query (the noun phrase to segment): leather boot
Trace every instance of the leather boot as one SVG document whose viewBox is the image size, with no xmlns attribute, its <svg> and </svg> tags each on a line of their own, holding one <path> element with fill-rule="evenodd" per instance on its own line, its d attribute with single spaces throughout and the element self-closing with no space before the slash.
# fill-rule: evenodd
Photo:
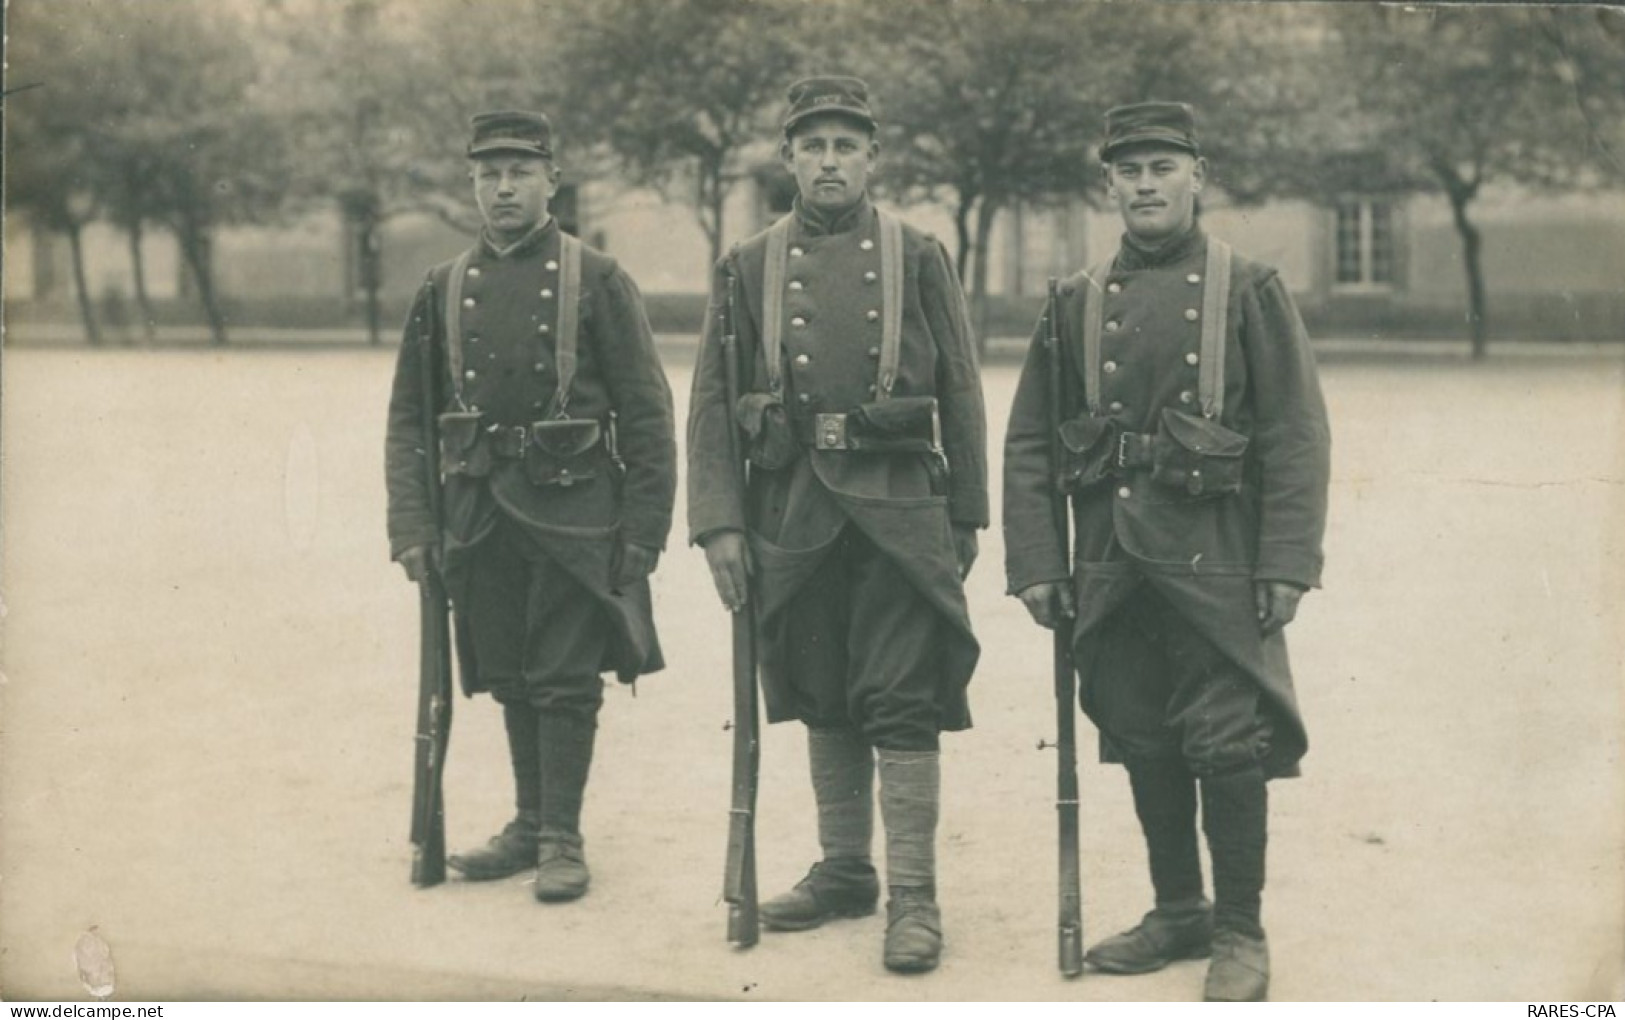
<svg viewBox="0 0 1625 1020">
<path fill-rule="evenodd" d="M 866 859 L 836 858 L 822 861 L 812 866 L 807 875 L 790 891 L 761 903 L 758 908 L 760 921 L 770 930 L 787 932 L 810 930 L 832 919 L 868 916 L 875 912 L 879 894 L 878 877 L 872 864 Z"/>
<path fill-rule="evenodd" d="M 580 898 L 587 891 L 590 881 L 590 874 L 585 861 L 583 839 L 579 834 L 561 832 L 556 830 L 543 830 L 537 841 L 535 854 L 536 872 L 534 896 L 537 901 L 548 903 L 566 902 Z"/>
<path fill-rule="evenodd" d="M 541 826 L 533 857 L 537 869 L 534 894 L 537 901 L 553 903 L 577 899 L 587 891 L 590 880 L 580 828 L 580 816 L 595 743 L 596 719 L 569 713 L 539 712 L 538 744 L 541 782 Z"/>
<path fill-rule="evenodd" d="M 888 922 L 882 961 L 888 969 L 906 974 L 933 970 L 939 962 L 943 941 L 943 929 L 940 911 L 935 900 L 934 844 L 940 805 L 940 752 L 877 749 L 876 756 L 880 785 L 880 803 L 887 838 Z"/>
<path fill-rule="evenodd" d="M 1211 909 L 1205 899 L 1198 898 L 1185 904 L 1160 905 L 1144 916 L 1140 924 L 1129 930 L 1107 938 L 1089 949 L 1084 960 L 1097 971 L 1113 974 L 1143 974 L 1159 970 L 1176 960 L 1202 958 L 1210 954 L 1214 932 Z"/>
<path fill-rule="evenodd" d="M 515 785 L 516 817 L 500 832 L 479 849 L 449 856 L 446 864 L 471 881 L 499 880 L 525 871 L 534 866 L 536 841 L 540 826 L 540 762 L 537 744 L 538 714 L 535 708 L 524 702 L 503 703 L 503 712 Z"/>
<path fill-rule="evenodd" d="M 943 941 L 943 928 L 940 910 L 936 902 L 933 887 L 892 887 L 887 906 L 888 921 L 883 950 L 883 964 L 889 970 L 899 973 L 923 973 L 935 969 L 940 959 Z"/>
<path fill-rule="evenodd" d="M 1267 996 L 1269 977 L 1267 944 L 1261 922 L 1261 895 L 1264 884 L 1267 837 L 1267 787 L 1261 768 L 1256 766 L 1202 779 L 1203 828 L 1208 841 L 1214 876 L 1214 950 L 1204 994 L 1213 1001 L 1260 1001 Z"/>
</svg>

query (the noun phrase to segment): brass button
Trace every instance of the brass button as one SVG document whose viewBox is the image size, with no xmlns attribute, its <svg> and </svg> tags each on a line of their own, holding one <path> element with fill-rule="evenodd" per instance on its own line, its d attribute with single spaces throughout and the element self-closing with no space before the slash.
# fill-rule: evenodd
<svg viewBox="0 0 1625 1020">
<path fill-rule="evenodd" d="M 1119 365 L 1114 361 L 1109 360 L 1103 363 L 1102 368 L 1103 371 L 1108 374 L 1115 373 Z"/>
<path fill-rule="evenodd" d="M 1201 280 L 1201 276 L 1194 272 L 1187 275 L 1186 280 L 1189 284 L 1198 284 Z"/>
<path fill-rule="evenodd" d="M 1124 405 L 1119 401 L 1114 401 L 1109 404 L 1109 410 L 1113 413 L 1121 413 L 1124 409 Z"/>
<path fill-rule="evenodd" d="M 537 331 L 539 335 L 548 335 L 550 332 L 550 325 L 546 323 L 538 324 Z"/>
<path fill-rule="evenodd" d="M 870 270 L 863 273 L 863 278 L 866 283 L 875 283 L 879 277 L 874 271 Z"/>
<path fill-rule="evenodd" d="M 807 324 L 807 320 L 801 316 L 795 316 L 791 318 L 790 322 L 793 327 L 803 327 Z"/>
<path fill-rule="evenodd" d="M 871 346 L 868 350 L 868 356 L 872 358 L 878 358 L 881 352 L 879 346 Z"/>
<path fill-rule="evenodd" d="M 1113 294 L 1120 293 L 1122 289 L 1121 283 L 1117 281 L 1113 281 L 1108 284 L 1107 289 L 1108 292 Z"/>
<path fill-rule="evenodd" d="M 556 271 L 559 267 L 558 261 L 549 259 L 545 264 L 545 268 L 549 271 Z"/>
<path fill-rule="evenodd" d="M 805 288 L 803 282 L 799 280 L 791 280 L 788 285 L 788 288 L 792 291 L 801 291 Z"/>
<path fill-rule="evenodd" d="M 1184 311 L 1184 316 L 1187 321 L 1196 321 L 1199 317 L 1199 313 L 1197 309 L 1189 308 Z"/>
<path fill-rule="evenodd" d="M 543 288 L 540 292 L 540 297 L 543 299 L 550 299 L 554 296 L 553 291 L 549 288 Z"/>
<path fill-rule="evenodd" d="M 876 395 L 877 391 L 877 386 L 874 384 L 870 384 L 868 387 L 868 394 L 872 396 Z"/>
<path fill-rule="evenodd" d="M 867 311 L 865 316 L 868 321 L 873 322 L 878 321 L 880 317 L 880 314 L 878 310 L 870 309 L 872 310 Z"/>
<path fill-rule="evenodd" d="M 534 371 L 538 373 L 544 372 L 546 368 L 545 362 L 541 361 L 534 362 Z"/>
<path fill-rule="evenodd" d="M 1119 320 L 1115 319 L 1108 319 L 1104 325 L 1105 329 L 1109 332 L 1114 332 L 1120 329 L 1121 324 Z"/>
<path fill-rule="evenodd" d="M 810 364 L 810 357 L 804 353 L 799 355 L 795 359 L 795 363 L 797 366 L 804 367 Z"/>
<path fill-rule="evenodd" d="M 1117 491 L 1117 495 L 1121 498 L 1126 499 L 1131 496 L 1131 489 L 1127 486 L 1122 486 Z"/>
<path fill-rule="evenodd" d="M 811 399 L 809 393 L 800 393 L 798 396 L 798 401 L 803 404 L 809 403 Z"/>
<path fill-rule="evenodd" d="M 1198 354 L 1194 352 L 1190 352 L 1185 355 L 1185 360 L 1188 365 L 1194 366 L 1198 364 L 1200 359 Z"/>
<path fill-rule="evenodd" d="M 473 369 L 467 369 L 464 373 L 465 380 L 474 381 L 477 377 L 477 372 Z"/>
<path fill-rule="evenodd" d="M 862 250 L 867 251 L 872 250 L 874 246 L 873 240 L 866 238 L 861 241 L 859 246 Z"/>
<path fill-rule="evenodd" d="M 482 274 L 478 266 L 467 268 L 467 276 L 471 278 L 477 278 Z"/>
<path fill-rule="evenodd" d="M 1188 390 L 1184 390 L 1179 395 L 1180 403 L 1189 404 L 1194 400 L 1194 394 Z"/>
<path fill-rule="evenodd" d="M 792 257 L 799 257 L 804 254 L 804 250 L 798 246 L 794 246 L 789 249 L 788 254 Z"/>
<path fill-rule="evenodd" d="M 469 407 L 470 412 L 479 413 L 480 409 L 479 405 L 475 404 L 471 404 Z"/>
<path fill-rule="evenodd" d="M 474 297 L 465 297 L 462 303 L 465 308 L 474 308 L 476 304 Z"/>
<path fill-rule="evenodd" d="M 479 342 L 480 338 L 476 335 L 467 337 L 467 342 L 471 344 Z"/>
</svg>

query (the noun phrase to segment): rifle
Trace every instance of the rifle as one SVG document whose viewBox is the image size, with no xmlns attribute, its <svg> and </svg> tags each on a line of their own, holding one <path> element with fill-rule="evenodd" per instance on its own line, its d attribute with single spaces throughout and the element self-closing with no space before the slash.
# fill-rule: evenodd
<svg viewBox="0 0 1625 1020">
<path fill-rule="evenodd" d="M 1053 669 L 1057 727 L 1057 796 L 1059 855 L 1059 895 L 1058 950 L 1060 971 L 1069 978 L 1082 972 L 1082 928 L 1079 849 L 1079 788 L 1077 771 L 1075 713 L 1076 691 L 1071 628 L 1060 618 L 1053 631 Z M 1062 561 L 1068 564 L 1070 584 L 1070 512 L 1068 494 L 1059 483 L 1063 461 L 1060 436 L 1063 367 L 1058 326 L 1059 299 L 1056 278 L 1049 278 L 1045 317 L 1046 331 L 1043 341 L 1047 357 L 1049 393 L 1049 429 L 1053 517 Z"/>
<path fill-rule="evenodd" d="M 755 635 L 755 600 L 747 581 L 747 597 L 741 610 L 732 614 L 732 664 L 734 697 L 732 763 L 732 791 L 723 896 L 728 905 L 727 942 L 740 948 L 750 948 L 759 940 L 758 896 L 756 875 L 754 814 L 757 796 L 759 760 L 759 730 L 757 696 L 757 653 Z M 726 302 L 722 311 L 721 352 L 725 371 L 730 462 L 743 498 L 748 482 L 748 466 L 735 415 L 741 387 L 737 329 L 739 280 L 730 259 L 726 269 Z"/>
<path fill-rule="evenodd" d="M 413 847 L 411 883 L 423 889 L 442 883 L 447 875 L 443 795 L 443 776 L 452 719 L 451 646 L 448 596 L 432 555 L 419 588 L 420 616 L 420 672 L 415 747 L 411 840 Z M 434 348 L 433 291 L 430 287 L 425 304 L 427 311 L 418 328 L 424 457 L 429 507 L 438 543 L 441 524 L 441 490 L 436 379 L 440 374 Z"/>
</svg>

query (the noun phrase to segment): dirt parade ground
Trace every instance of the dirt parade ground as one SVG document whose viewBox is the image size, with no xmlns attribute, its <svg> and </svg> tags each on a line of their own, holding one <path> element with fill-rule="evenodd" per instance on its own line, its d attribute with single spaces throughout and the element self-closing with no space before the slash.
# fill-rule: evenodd
<svg viewBox="0 0 1625 1020">
<path fill-rule="evenodd" d="M 1003 590 L 1001 535 L 987 531 L 968 595 L 984 653 L 970 693 L 976 728 L 945 738 L 939 884 L 948 942 L 937 973 L 902 979 L 881 968 L 881 916 L 729 949 L 720 894 L 729 790 L 729 641 L 701 553 L 683 546 L 682 506 L 653 587 L 669 668 L 630 689 L 610 684 L 584 823 L 594 887 L 580 903 L 541 907 L 522 880 L 412 889 L 407 834 L 416 689 L 417 598 L 386 552 L 381 453 L 393 349 L 103 351 L 10 348 L 4 364 L 4 676 L 0 704 L 0 994 L 9 999 L 85 999 L 73 947 L 90 930 L 112 949 L 118 999 L 598 998 L 1191 1000 L 1200 996 L 1204 964 L 1189 961 L 1150 976 L 1061 978 L 1055 966 L 1055 825 L 1049 642 Z M 1323 373 L 1335 439 L 1325 589 L 1307 597 L 1289 640 L 1311 744 L 1302 779 L 1274 784 L 1266 911 L 1277 1000 L 1621 999 L 1625 943 L 1625 360 L 1618 350 L 1575 355 L 1502 352 L 1480 366 L 1450 354 L 1327 355 Z M 1121 770 L 1093 763 L 1093 729 L 1081 722 L 1084 905 L 1089 942 L 1132 924 L 1150 904 L 1143 849 Z M 489 700 L 457 700 L 446 793 L 452 847 L 481 843 L 512 814 L 501 715 Z M 786 889 L 818 854 L 803 735 L 796 726 L 765 731 L 758 841 L 764 894 Z M 1002 357 L 985 371 L 995 477 L 1017 366 Z M 665 355 L 683 421 L 693 346 L 673 343 Z"/>
</svg>

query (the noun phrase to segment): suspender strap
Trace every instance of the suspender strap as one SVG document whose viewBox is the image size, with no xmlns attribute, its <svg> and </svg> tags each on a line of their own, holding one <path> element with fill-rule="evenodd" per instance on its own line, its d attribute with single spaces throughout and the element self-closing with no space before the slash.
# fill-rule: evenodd
<svg viewBox="0 0 1625 1020">
<path fill-rule="evenodd" d="M 1104 285 L 1111 263 L 1107 262 L 1096 265 L 1086 273 L 1087 305 L 1084 321 L 1083 381 L 1086 403 L 1091 415 L 1099 416 L 1101 407 L 1100 395 L 1101 387 L 1101 340 L 1104 316 Z"/>
<path fill-rule="evenodd" d="M 895 383 L 901 356 L 901 331 L 904 279 L 902 226 L 900 220 L 888 213 L 878 211 L 880 235 L 882 302 L 882 340 L 876 393 L 879 400 L 888 399 Z"/>
<path fill-rule="evenodd" d="M 452 391 L 459 407 L 463 406 L 462 391 L 464 362 L 462 336 L 460 326 L 460 314 L 463 282 L 472 251 L 465 251 L 457 257 L 451 268 L 446 291 L 445 324 L 448 364 L 452 383 Z"/>
<path fill-rule="evenodd" d="M 554 405 L 555 417 L 567 418 L 570 389 L 578 366 L 578 338 L 580 314 L 580 300 L 581 244 L 575 237 L 560 231 L 560 272 L 558 317 L 555 353 L 558 381 Z"/>
<path fill-rule="evenodd" d="M 1202 413 L 1205 418 L 1217 420 L 1222 414 L 1224 396 L 1225 340 L 1227 326 L 1229 285 L 1231 272 L 1231 250 L 1229 245 L 1219 239 L 1210 237 L 1208 243 L 1203 301 L 1199 381 L 1199 391 Z"/>
<path fill-rule="evenodd" d="M 786 215 L 769 228 L 766 243 L 766 258 L 764 276 L 762 346 L 771 393 L 782 397 L 783 389 L 781 357 L 782 343 L 783 296 L 787 274 L 788 242 L 792 216 Z"/>
</svg>

